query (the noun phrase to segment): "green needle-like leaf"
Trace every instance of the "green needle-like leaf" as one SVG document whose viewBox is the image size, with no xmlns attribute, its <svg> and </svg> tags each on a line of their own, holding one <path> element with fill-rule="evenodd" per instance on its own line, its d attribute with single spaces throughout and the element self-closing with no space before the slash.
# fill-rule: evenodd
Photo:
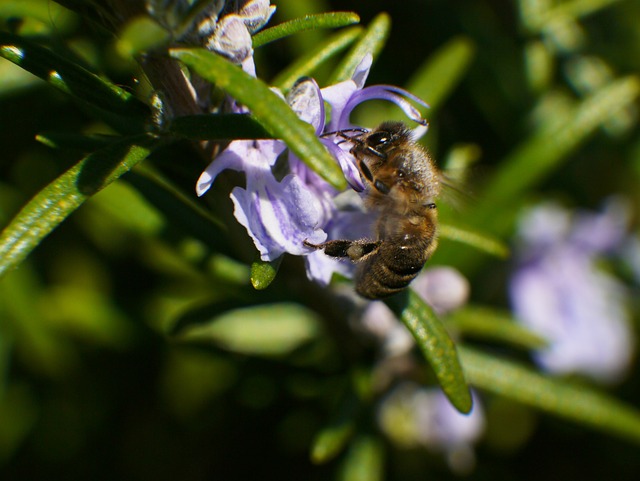
<svg viewBox="0 0 640 481">
<path fill-rule="evenodd" d="M 640 444 L 640 412 L 612 398 L 588 388 L 570 383 L 565 380 L 546 377 L 518 364 L 503 359 L 499 359 L 465 346 L 459 346 L 460 356 L 469 382 L 475 386 L 579 423 L 586 424 L 605 432 L 621 436 Z"/>
<path fill-rule="evenodd" d="M 367 53 L 370 53 L 375 59 L 384 45 L 389 34 L 391 23 L 390 17 L 385 13 L 381 13 L 374 18 L 359 41 L 354 45 L 334 72 L 328 84 L 337 83 L 351 78 L 355 69 Z"/>
<path fill-rule="evenodd" d="M 253 38 L 253 47 L 256 48 L 266 44 L 303 31 L 321 28 L 337 28 L 354 24 L 359 23 L 360 19 L 358 15 L 353 12 L 332 12 L 327 13 L 308 15 L 285 22 L 279 25 L 265 29 L 258 33 Z"/>
<path fill-rule="evenodd" d="M 85 105 L 98 111 L 112 125 L 124 132 L 141 132 L 144 128 L 144 123 L 149 112 L 146 106 L 131 94 L 125 90 L 103 79 L 52 51 L 20 37 L 6 33 L 0 31 L 0 56 L 9 60 L 61 90 L 75 97 Z"/>
<path fill-rule="evenodd" d="M 41 143 L 53 149 L 66 149 L 77 150 L 83 152 L 91 152 L 99 149 L 114 141 L 116 137 L 112 135 L 85 135 L 76 133 L 58 132 L 43 132 L 36 135 L 36 140 Z"/>
<path fill-rule="evenodd" d="M 147 137 L 140 137 L 133 139 L 126 139 L 115 142 L 101 150 L 87 156 L 52 182 L 27 203 L 11 222 L 0 234 L 0 276 L 21 263 L 38 244 L 88 198 L 128 171 L 135 165 L 150 154 L 153 141 Z"/>
<path fill-rule="evenodd" d="M 454 344 L 444 327 L 431 308 L 418 297 L 410 288 L 400 294 L 388 299 L 387 304 L 410 331 L 422 352 L 434 371 L 441 387 L 453 406 L 462 413 L 468 413 L 472 407 L 472 400 L 470 392 L 467 386 Z"/>
<path fill-rule="evenodd" d="M 352 43 L 361 35 L 363 31 L 362 27 L 356 26 L 345 30 L 335 34 L 327 40 L 321 43 L 314 49 L 291 64 L 277 75 L 273 80 L 274 85 L 283 90 L 288 90 L 299 78 L 310 75 L 327 60 L 349 46 Z"/>
<path fill-rule="evenodd" d="M 200 48 L 182 49 L 171 49 L 171 55 L 185 63 L 202 77 L 226 91 L 238 101 L 247 106 L 253 115 L 274 138 L 282 139 L 299 158 L 336 188 L 341 189 L 346 188 L 346 181 L 337 163 L 316 137 L 312 126 L 298 118 L 285 101 L 269 89 L 265 83 L 243 71 L 238 67 L 215 53 Z"/>
</svg>

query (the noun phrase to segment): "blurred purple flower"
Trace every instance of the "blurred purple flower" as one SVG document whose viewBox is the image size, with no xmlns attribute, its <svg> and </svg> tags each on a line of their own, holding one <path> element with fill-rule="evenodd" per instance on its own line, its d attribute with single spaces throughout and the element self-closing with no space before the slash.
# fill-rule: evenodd
<svg viewBox="0 0 640 481">
<path fill-rule="evenodd" d="M 350 263 L 334 259 L 303 245 L 305 239 L 312 243 L 319 243 L 328 238 L 358 238 L 368 234 L 371 220 L 364 212 L 359 197 L 344 200 L 340 193 L 291 153 L 287 155 L 288 172 L 281 181 L 271 172 L 276 162 L 287 146 L 280 140 L 259 140 L 255 141 L 234 141 L 208 166 L 197 182 L 197 193 L 202 196 L 210 187 L 221 170 L 232 169 L 246 174 L 246 188 L 238 187 L 232 191 L 236 219 L 247 229 L 264 261 L 271 261 L 286 253 L 306 256 L 308 277 L 326 285 L 335 271 L 349 276 L 353 267 Z M 286 100 L 299 117 L 314 126 L 316 134 L 339 164 L 348 183 L 354 191 L 362 191 L 364 187 L 355 160 L 349 152 L 350 145 L 341 138 L 330 134 L 338 130 L 354 128 L 349 119 L 351 111 L 362 102 L 371 99 L 383 99 L 395 103 L 413 120 L 420 125 L 413 131 L 417 137 L 426 131 L 426 122 L 405 97 L 425 105 L 420 99 L 397 87 L 384 85 L 363 88 L 372 62 L 372 56 L 367 54 L 356 69 L 352 79 L 322 89 L 310 78 L 301 79 L 292 89 Z M 326 125 L 324 107 L 325 101 L 331 108 L 331 121 Z"/>
<path fill-rule="evenodd" d="M 473 410 L 468 414 L 461 414 L 454 408 L 440 389 L 424 387 L 408 381 L 400 384 L 383 399 L 378 410 L 378 421 L 383 431 L 398 445 L 408 448 L 422 446 L 433 452 L 445 454 L 452 470 L 459 474 L 469 473 L 473 468 L 475 463 L 474 444 L 484 432 L 485 420 L 483 408 L 479 398 L 472 391 L 473 401 Z"/>
<path fill-rule="evenodd" d="M 518 266 L 510 281 L 510 292 L 514 313 L 524 324 L 547 339 L 550 345 L 536 353 L 536 361 L 545 369 L 554 373 L 581 373 L 603 382 L 617 381 L 624 373 L 633 353 L 634 343 L 626 307 L 627 299 L 626 291 L 620 282 L 597 265 L 603 255 L 621 247 L 626 237 L 627 209 L 621 202 L 610 201 L 602 213 L 579 212 L 574 214 L 554 204 L 546 204 L 529 210 L 522 218 L 519 229 Z"/>
</svg>

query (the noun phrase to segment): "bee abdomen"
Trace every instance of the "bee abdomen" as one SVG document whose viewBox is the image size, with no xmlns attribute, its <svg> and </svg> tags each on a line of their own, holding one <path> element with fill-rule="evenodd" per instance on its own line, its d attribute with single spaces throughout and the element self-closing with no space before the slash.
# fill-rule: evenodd
<svg viewBox="0 0 640 481">
<path fill-rule="evenodd" d="M 390 296 L 406 288 L 413 279 L 418 275 L 428 258 L 422 246 L 410 248 L 406 246 L 395 246 L 385 242 L 374 255 L 358 267 L 356 275 L 357 280 L 356 291 L 364 297 L 371 299 L 378 299 Z"/>
</svg>

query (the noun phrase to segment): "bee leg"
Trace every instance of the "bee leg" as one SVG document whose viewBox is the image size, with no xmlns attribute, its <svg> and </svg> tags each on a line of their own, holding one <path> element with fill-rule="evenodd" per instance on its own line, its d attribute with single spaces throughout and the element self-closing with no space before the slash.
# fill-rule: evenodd
<svg viewBox="0 0 640 481">
<path fill-rule="evenodd" d="M 381 241 L 372 242 L 365 240 L 333 240 L 318 244 L 312 244 L 306 241 L 303 242 L 305 246 L 317 249 L 322 249 L 328 255 L 332 257 L 344 258 L 348 258 L 356 263 L 376 251 L 380 247 Z"/>
</svg>

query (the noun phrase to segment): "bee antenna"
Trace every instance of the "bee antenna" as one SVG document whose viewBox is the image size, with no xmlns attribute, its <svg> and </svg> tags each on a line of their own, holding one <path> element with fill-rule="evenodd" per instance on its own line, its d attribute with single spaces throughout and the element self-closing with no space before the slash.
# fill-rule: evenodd
<svg viewBox="0 0 640 481">
<path fill-rule="evenodd" d="M 344 134 L 349 133 L 354 133 L 363 134 L 369 131 L 368 129 L 360 128 L 352 128 L 348 129 L 344 129 L 325 133 L 319 137 L 340 136 L 348 140 L 353 138 Z"/>
</svg>

